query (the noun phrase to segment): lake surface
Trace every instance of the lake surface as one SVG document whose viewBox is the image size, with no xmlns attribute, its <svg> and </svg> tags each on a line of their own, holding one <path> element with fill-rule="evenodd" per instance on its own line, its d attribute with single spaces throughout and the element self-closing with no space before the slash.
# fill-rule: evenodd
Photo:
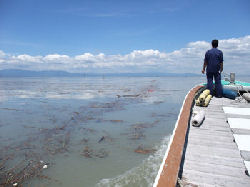
<svg viewBox="0 0 250 187">
<path fill-rule="evenodd" d="M 17 183 L 26 186 L 66 186 L 84 186 L 88 187 L 95 186 L 152 186 L 164 154 L 167 148 L 169 137 L 172 132 L 185 96 L 190 89 L 201 82 L 206 82 L 205 78 L 195 77 L 87 77 L 83 78 L 0 78 L 0 184 L 11 185 Z"/>
</svg>

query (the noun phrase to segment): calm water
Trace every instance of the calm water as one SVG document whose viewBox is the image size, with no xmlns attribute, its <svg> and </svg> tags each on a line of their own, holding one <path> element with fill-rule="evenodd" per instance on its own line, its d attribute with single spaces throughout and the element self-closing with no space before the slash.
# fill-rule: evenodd
<svg viewBox="0 0 250 187">
<path fill-rule="evenodd" d="M 26 186 L 84 186 L 88 187 L 95 186 L 151 186 L 157 173 L 177 118 L 184 98 L 188 91 L 197 84 L 206 80 L 196 77 L 167 77 L 127 78 L 114 77 L 110 78 L 0 78 L 0 184 L 9 179 L 9 184 L 17 183 Z"/>
</svg>

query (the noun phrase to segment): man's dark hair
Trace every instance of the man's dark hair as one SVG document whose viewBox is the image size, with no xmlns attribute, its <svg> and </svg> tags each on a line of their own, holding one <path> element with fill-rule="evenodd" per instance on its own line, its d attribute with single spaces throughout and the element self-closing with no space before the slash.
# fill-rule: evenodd
<svg viewBox="0 0 250 187">
<path fill-rule="evenodd" d="M 218 46 L 218 40 L 213 40 L 212 42 L 212 46 L 213 48 L 217 48 Z"/>
</svg>

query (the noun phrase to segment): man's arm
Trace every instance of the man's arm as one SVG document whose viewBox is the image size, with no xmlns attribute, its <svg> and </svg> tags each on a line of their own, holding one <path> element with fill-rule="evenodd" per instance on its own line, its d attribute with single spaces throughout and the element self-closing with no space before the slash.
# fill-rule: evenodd
<svg viewBox="0 0 250 187">
<path fill-rule="evenodd" d="M 205 71 L 205 70 L 207 66 L 207 61 L 205 59 L 204 62 L 202 72 L 204 75 Z"/>
<path fill-rule="evenodd" d="M 220 63 L 221 61 L 220 66 L 220 74 L 223 70 L 223 60 L 224 62 L 223 57 L 223 53 L 221 51 L 220 59 Z"/>
<path fill-rule="evenodd" d="M 220 74 L 223 70 L 223 62 L 221 62 L 220 65 Z"/>
</svg>

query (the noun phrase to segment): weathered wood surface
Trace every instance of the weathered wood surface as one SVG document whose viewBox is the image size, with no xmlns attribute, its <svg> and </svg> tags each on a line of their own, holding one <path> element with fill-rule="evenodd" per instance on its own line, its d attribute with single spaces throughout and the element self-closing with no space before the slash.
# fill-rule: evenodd
<svg viewBox="0 0 250 187">
<path fill-rule="evenodd" d="M 243 186 L 250 187 L 250 177 L 245 174 L 245 166 L 243 162 L 242 156 L 249 158 L 249 152 L 240 152 L 235 142 L 234 141 L 233 132 L 230 128 L 227 122 L 227 117 L 242 117 L 238 115 L 231 115 L 225 114 L 222 108 L 223 106 L 242 107 L 250 107 L 250 104 L 236 101 L 224 98 L 213 98 L 207 108 L 203 108 L 194 106 L 193 111 L 205 110 L 206 113 L 204 123 L 199 127 L 193 127 L 190 122 L 190 127 L 187 135 L 186 144 L 186 149 L 184 150 L 183 159 L 180 172 L 181 182 L 183 186 L 221 186 L 234 187 Z M 249 134 L 249 130 L 244 132 L 238 129 L 232 129 L 235 131 L 246 134 Z M 250 116 L 244 116 L 244 118 L 250 118 Z"/>
<path fill-rule="evenodd" d="M 193 105 L 193 98 L 195 97 L 196 93 L 202 86 L 197 86 L 191 90 L 190 91 L 187 95 L 185 99 L 180 113 L 177 122 L 176 127 L 174 131 L 172 142 L 170 145 L 168 153 L 166 159 L 164 155 L 164 159 L 162 163 L 154 184 L 154 186 L 161 187 L 173 187 L 175 186 L 177 182 L 178 174 L 182 157 L 183 149 L 185 142 L 186 132 L 187 132 L 189 120 L 191 109 Z"/>
</svg>

